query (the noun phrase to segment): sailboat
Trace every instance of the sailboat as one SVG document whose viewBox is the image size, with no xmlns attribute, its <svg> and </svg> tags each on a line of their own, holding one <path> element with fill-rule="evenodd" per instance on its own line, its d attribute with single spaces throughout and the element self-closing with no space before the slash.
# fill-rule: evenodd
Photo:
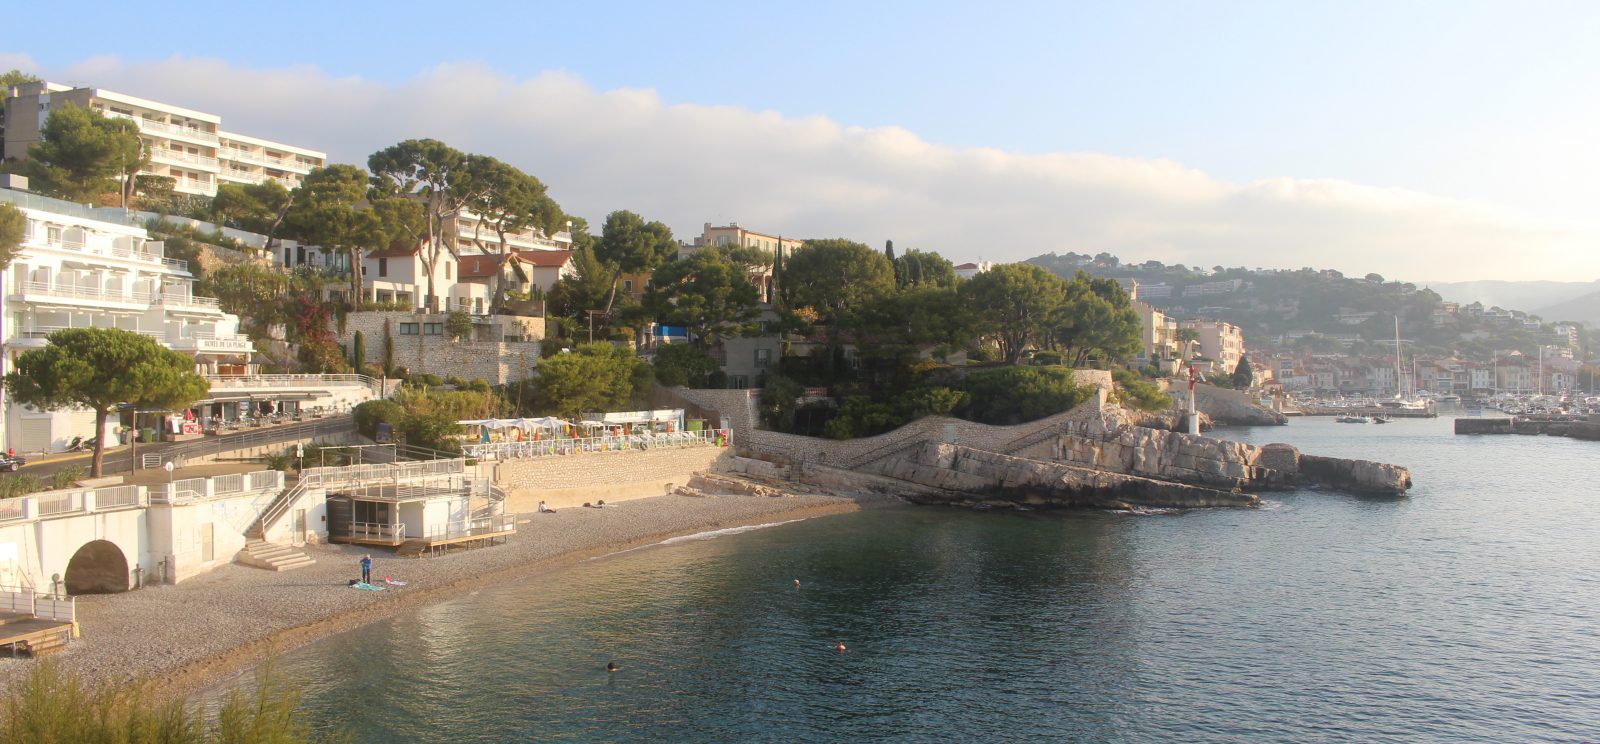
<svg viewBox="0 0 1600 744">
<path fill-rule="evenodd" d="M 1394 368 L 1396 388 L 1396 394 L 1392 400 L 1382 401 L 1380 405 L 1386 408 L 1397 409 L 1407 411 L 1426 411 L 1428 407 L 1428 401 L 1417 399 L 1406 391 L 1403 374 L 1403 353 L 1398 318 L 1396 314 L 1395 319 L 1395 357 Z"/>
</svg>

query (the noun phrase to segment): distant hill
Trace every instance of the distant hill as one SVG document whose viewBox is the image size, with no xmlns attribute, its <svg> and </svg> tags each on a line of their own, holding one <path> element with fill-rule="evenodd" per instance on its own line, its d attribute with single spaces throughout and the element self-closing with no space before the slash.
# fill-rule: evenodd
<svg viewBox="0 0 1600 744">
<path fill-rule="evenodd" d="M 1575 298 L 1540 307 L 1533 312 L 1546 320 L 1553 321 L 1561 321 L 1566 320 L 1583 322 L 1592 326 L 1600 326 L 1600 291 L 1594 291 Z"/>
<path fill-rule="evenodd" d="M 1465 304 L 1480 302 L 1486 307 L 1497 306 L 1507 309 L 1532 309 L 1555 305 L 1600 291 L 1600 282 L 1521 281 L 1481 280 L 1462 282 L 1418 282 L 1419 285 L 1434 290 L 1443 300 Z M 1548 320 L 1558 319 L 1540 310 L 1530 310 Z M 1586 319 L 1580 318 L 1564 317 L 1560 319 Z"/>
</svg>

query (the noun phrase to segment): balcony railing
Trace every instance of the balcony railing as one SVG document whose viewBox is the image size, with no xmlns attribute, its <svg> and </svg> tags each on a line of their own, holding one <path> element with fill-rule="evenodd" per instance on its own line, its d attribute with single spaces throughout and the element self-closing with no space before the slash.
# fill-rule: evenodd
<svg viewBox="0 0 1600 744">
<path fill-rule="evenodd" d="M 143 305 L 149 305 L 155 300 L 156 294 L 147 291 L 133 290 L 110 290 L 98 287 L 43 282 L 27 281 L 18 283 L 18 294 L 29 295 L 42 295 L 52 297 Z"/>
<path fill-rule="evenodd" d="M 271 375 L 206 375 L 212 389 L 225 388 L 264 388 L 320 386 L 332 383 L 341 384 L 361 384 L 380 396 L 384 391 L 384 381 L 360 374 L 273 374 Z"/>
<path fill-rule="evenodd" d="M 215 168 L 218 164 L 218 159 L 212 157 L 164 148 L 151 148 L 151 158 L 181 163 L 196 165 L 209 168 Z"/>
<path fill-rule="evenodd" d="M 209 132 L 193 127 L 186 127 L 111 111 L 105 111 L 106 116 L 134 120 L 143 132 L 168 136 L 179 136 L 210 143 L 217 143 L 218 135 L 213 132 Z"/>
<path fill-rule="evenodd" d="M 204 297 L 178 294 L 162 293 L 158 298 L 159 303 L 166 306 L 191 307 L 220 310 L 220 304 L 217 298 Z"/>
<path fill-rule="evenodd" d="M 231 149 L 225 148 L 218 153 L 223 159 L 238 162 L 252 163 L 292 170 L 297 172 L 308 173 L 317 166 L 301 162 L 293 158 L 277 157 L 240 149 Z"/>
<path fill-rule="evenodd" d="M 148 245 L 164 248 L 163 244 L 157 240 L 147 244 L 147 250 L 136 250 L 113 245 L 101 246 L 90 246 L 83 240 L 60 237 L 52 238 L 46 233 L 37 230 L 29 229 L 24 236 L 24 245 L 28 247 L 45 248 L 78 252 L 93 255 L 99 255 L 167 266 L 183 271 L 187 271 L 187 261 L 165 258 L 160 250 L 148 250 Z"/>
</svg>

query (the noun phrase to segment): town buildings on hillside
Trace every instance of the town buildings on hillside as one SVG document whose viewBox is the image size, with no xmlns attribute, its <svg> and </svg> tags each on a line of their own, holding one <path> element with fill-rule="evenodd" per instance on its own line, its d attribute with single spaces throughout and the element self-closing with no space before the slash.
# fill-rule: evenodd
<svg viewBox="0 0 1600 744">
<path fill-rule="evenodd" d="M 211 418 L 228 421 L 305 406 L 343 407 L 373 397 L 371 381 L 303 376 L 298 379 L 260 377 L 254 342 L 240 332 L 240 317 L 222 311 L 217 299 L 194 294 L 194 273 L 185 261 L 166 256 L 163 242 L 151 239 L 145 228 L 119 209 L 89 207 L 20 191 L 26 179 L 10 176 L 10 188 L 0 188 L 0 201 L 17 206 L 27 221 L 19 255 L 0 272 L 0 340 L 0 376 L 11 370 L 21 353 L 46 345 L 49 333 L 65 328 L 118 328 L 150 337 L 168 348 L 194 356 L 195 370 L 213 381 L 210 396 L 189 409 L 190 434 L 199 434 Z M 0 434 L 6 448 L 26 452 L 62 450 L 73 437 L 112 436 L 112 432 L 93 432 L 94 415 L 86 410 L 41 411 L 16 404 L 0 391 Z"/>
<path fill-rule="evenodd" d="M 176 193 L 213 197 L 221 183 L 253 184 L 273 180 L 292 190 L 312 171 L 326 165 L 326 155 L 320 151 L 224 130 L 221 116 L 94 87 L 75 87 L 46 82 L 16 85 L 5 102 L 4 159 L 27 160 L 29 147 L 39 141 L 44 123 L 51 112 L 69 104 L 136 122 L 151 161 L 140 174 L 172 178 Z"/>
</svg>

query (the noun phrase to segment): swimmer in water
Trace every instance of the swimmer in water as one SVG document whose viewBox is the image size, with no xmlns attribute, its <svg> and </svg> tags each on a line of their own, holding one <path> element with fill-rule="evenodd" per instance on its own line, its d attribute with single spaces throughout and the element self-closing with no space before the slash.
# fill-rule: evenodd
<svg viewBox="0 0 1600 744">
<path fill-rule="evenodd" d="M 615 662 L 608 662 L 606 669 L 607 669 L 608 673 L 614 673 L 620 670 L 618 666 L 617 666 Z"/>
<path fill-rule="evenodd" d="M 836 645 L 836 650 L 842 653 L 846 651 L 846 645 L 842 641 L 838 641 Z"/>
<path fill-rule="evenodd" d="M 801 583 L 799 579 L 795 578 L 797 579 L 794 579 L 794 586 L 797 590 L 801 587 Z"/>
</svg>

